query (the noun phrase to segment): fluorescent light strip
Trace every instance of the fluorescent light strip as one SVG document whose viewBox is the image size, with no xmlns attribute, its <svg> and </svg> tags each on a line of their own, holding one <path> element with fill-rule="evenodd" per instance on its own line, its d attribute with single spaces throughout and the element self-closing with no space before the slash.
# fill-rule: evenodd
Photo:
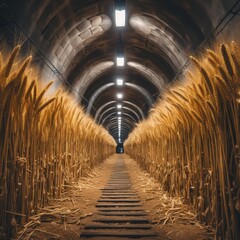
<svg viewBox="0 0 240 240">
<path fill-rule="evenodd" d="M 117 57 L 117 66 L 123 67 L 124 65 L 124 61 L 125 63 L 124 58 L 125 57 Z"/>
<path fill-rule="evenodd" d="M 122 86 L 123 84 L 123 79 L 117 79 L 117 84 L 118 86 Z"/>
<path fill-rule="evenodd" d="M 118 99 L 122 99 L 123 95 L 122 93 L 118 93 L 117 96 Z"/>
<path fill-rule="evenodd" d="M 126 11 L 124 10 L 115 10 L 115 19 L 116 27 L 123 27 L 125 26 L 126 16 Z"/>
</svg>

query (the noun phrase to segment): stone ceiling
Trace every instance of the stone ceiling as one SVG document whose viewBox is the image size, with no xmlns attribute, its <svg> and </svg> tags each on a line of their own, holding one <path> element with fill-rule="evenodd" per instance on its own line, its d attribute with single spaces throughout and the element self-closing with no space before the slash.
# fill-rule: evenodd
<svg viewBox="0 0 240 240">
<path fill-rule="evenodd" d="M 85 109 L 98 123 L 104 125 L 118 142 L 118 113 L 117 104 L 122 104 L 122 127 L 121 140 L 124 141 L 137 122 L 146 117 L 157 98 L 180 70 L 188 59 L 188 58 L 209 35 L 237 0 L 180 0 L 126 0 L 126 26 L 121 28 L 115 27 L 114 14 L 115 5 L 113 0 L 1 0 L 0 5 L 0 22 L 4 28 L 0 26 L 0 31 L 3 35 L 8 29 L 7 24 L 15 23 L 29 38 L 57 71 L 64 79 L 63 84 L 75 90 L 75 96 Z M 126 63 L 124 67 L 117 67 L 115 60 L 119 47 L 123 50 Z M 116 86 L 116 77 L 124 78 L 124 86 Z M 123 99 L 118 100 L 115 95 L 119 92 L 123 93 Z M 44 66 L 42 71 L 48 71 Z"/>
</svg>

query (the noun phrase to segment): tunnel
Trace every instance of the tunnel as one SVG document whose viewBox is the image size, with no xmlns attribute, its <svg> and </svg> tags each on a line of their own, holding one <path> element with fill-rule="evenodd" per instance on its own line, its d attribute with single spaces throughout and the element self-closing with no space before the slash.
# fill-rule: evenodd
<svg viewBox="0 0 240 240">
<path fill-rule="evenodd" d="M 240 240 L 240 42 L 239 33 L 240 21 L 240 1 L 236 0 L 181 0 L 40 0 L 0 0 L 0 239 L 36 239 L 171 239 L 179 240 L 203 239 Z"/>
</svg>

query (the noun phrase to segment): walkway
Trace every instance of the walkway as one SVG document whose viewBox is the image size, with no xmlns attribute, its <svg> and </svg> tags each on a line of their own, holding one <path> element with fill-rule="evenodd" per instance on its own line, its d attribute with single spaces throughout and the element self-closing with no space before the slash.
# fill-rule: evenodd
<svg viewBox="0 0 240 240">
<path fill-rule="evenodd" d="M 90 224 L 86 225 L 84 230 L 81 234 L 81 238 L 94 237 L 94 239 L 102 239 L 103 237 L 122 238 L 150 238 L 155 237 L 157 240 L 157 233 L 153 231 L 151 225 L 143 208 L 139 198 L 136 192 L 133 188 L 121 154 L 119 156 L 116 162 L 109 180 L 106 186 L 102 190 L 102 195 L 96 205 L 97 211 L 94 218 Z"/>
<path fill-rule="evenodd" d="M 213 239 L 212 234 L 206 227 L 197 221 L 194 214 L 190 212 L 189 207 L 181 202 L 181 198 L 171 198 L 162 190 L 161 185 L 148 174 L 142 170 L 136 162 L 127 155 L 114 155 L 95 168 L 86 176 L 81 178 L 79 182 L 72 184 L 67 192 L 63 193 L 61 198 L 51 200 L 49 206 L 42 209 L 34 216 L 32 216 L 26 227 L 19 232 L 19 240 L 27 239 L 32 240 L 68 239 L 75 240 L 83 239 L 98 240 L 100 239 L 105 240 L 130 239 L 126 237 L 135 237 L 135 239 L 158 240 L 190 240 L 194 239 L 205 240 Z M 154 236 L 157 232 L 158 236 Z"/>
</svg>

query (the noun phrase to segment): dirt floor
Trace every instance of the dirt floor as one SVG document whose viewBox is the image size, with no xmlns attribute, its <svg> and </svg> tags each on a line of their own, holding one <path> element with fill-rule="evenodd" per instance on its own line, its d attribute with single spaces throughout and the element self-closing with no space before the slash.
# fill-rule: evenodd
<svg viewBox="0 0 240 240">
<path fill-rule="evenodd" d="M 173 198 L 169 197 L 165 191 L 163 191 L 160 184 L 146 172 L 142 170 L 138 164 L 132 159 L 126 155 L 124 157 L 130 176 L 133 185 L 138 193 L 144 207 L 147 211 L 149 215 L 149 218 L 155 229 L 159 234 L 161 240 L 169 239 L 176 240 L 203 240 L 214 239 L 214 233 L 212 229 L 202 224 L 196 220 L 196 215 L 190 211 L 189 206 L 183 204 L 180 198 Z"/>
<path fill-rule="evenodd" d="M 64 193 L 60 199 L 52 200 L 49 206 L 43 209 L 36 215 L 31 217 L 31 219 L 18 234 L 18 240 L 27 240 L 31 239 L 38 240 L 47 240 L 60 239 L 75 240 L 79 239 L 80 234 L 85 224 L 89 223 L 94 217 L 96 210 L 95 205 L 101 194 L 101 190 L 107 183 L 116 159 L 120 155 L 114 155 L 97 167 L 86 177 L 80 179 L 79 183 L 73 184 L 70 190 Z M 137 163 L 126 155 L 122 155 L 127 167 L 134 187 L 138 193 L 144 207 L 149 215 L 149 219 L 153 226 L 154 230 L 159 231 L 159 239 L 164 240 L 168 239 L 179 240 L 194 240 L 192 239 L 204 240 L 213 239 L 213 231 L 195 220 L 195 215 L 191 213 L 188 207 L 182 204 L 180 199 L 174 199 L 167 196 L 166 192 L 162 191 L 159 183 L 158 183 L 145 172 L 141 170 Z"/>
</svg>

